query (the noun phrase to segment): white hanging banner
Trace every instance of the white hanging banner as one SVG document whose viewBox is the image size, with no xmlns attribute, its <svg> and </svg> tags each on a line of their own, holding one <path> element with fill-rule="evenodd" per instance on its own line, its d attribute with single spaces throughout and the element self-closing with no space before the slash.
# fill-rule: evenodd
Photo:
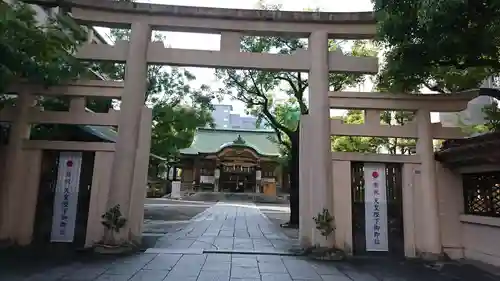
<svg viewBox="0 0 500 281">
<path fill-rule="evenodd" d="M 82 152 L 60 152 L 59 161 L 57 183 L 55 189 L 55 195 L 54 199 L 52 223 L 51 238 L 51 242 L 73 242 L 77 210 L 79 188 L 82 158 Z"/>
<path fill-rule="evenodd" d="M 365 225 L 366 247 L 366 251 L 388 251 L 388 224 L 387 219 L 386 180 L 385 164 L 377 163 L 365 163 L 364 165 L 365 197 Z"/>
</svg>

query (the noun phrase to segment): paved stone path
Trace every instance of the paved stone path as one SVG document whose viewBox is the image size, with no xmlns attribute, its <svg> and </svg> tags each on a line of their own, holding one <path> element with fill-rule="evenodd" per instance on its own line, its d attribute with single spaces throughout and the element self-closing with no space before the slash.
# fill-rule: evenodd
<svg viewBox="0 0 500 281">
<path fill-rule="evenodd" d="M 173 281 L 392 281 L 492 281 L 500 279 L 471 267 L 458 266 L 452 267 L 444 267 L 439 271 L 426 267 L 422 263 L 402 261 L 398 262 L 383 259 L 342 262 L 320 262 L 298 257 L 275 254 L 288 248 L 293 242 L 285 236 L 251 204 L 223 204 L 219 203 L 194 218 L 187 226 L 176 232 L 161 238 L 154 248 L 149 249 L 144 253 L 126 257 L 102 258 L 93 258 L 89 260 L 68 262 L 64 265 L 54 266 L 47 266 L 35 273 L 29 273 L 29 264 L 22 265 L 23 272 L 3 272 L 0 264 L 0 280 L 13 281 Z M 246 254 L 239 254 L 235 252 L 251 252 Z M 259 252 L 269 254 L 255 254 Z"/>
<path fill-rule="evenodd" d="M 147 250 L 150 253 L 166 253 L 170 252 L 187 253 L 219 252 L 232 253 L 287 253 L 289 249 L 293 246 L 293 242 L 285 235 L 268 219 L 259 210 L 254 204 L 244 203 L 239 204 L 235 203 L 219 203 L 204 212 L 193 218 L 191 223 L 177 232 L 168 234 L 158 240 L 154 249 Z"/>
</svg>

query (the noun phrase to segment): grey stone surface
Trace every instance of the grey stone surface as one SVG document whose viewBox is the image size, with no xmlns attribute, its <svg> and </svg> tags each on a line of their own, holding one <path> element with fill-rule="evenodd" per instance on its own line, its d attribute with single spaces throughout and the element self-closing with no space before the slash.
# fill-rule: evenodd
<svg viewBox="0 0 500 281">
<path fill-rule="evenodd" d="M 248 267 L 257 268 L 258 266 L 256 257 L 236 257 L 231 260 L 232 266 L 241 267 Z"/>
<path fill-rule="evenodd" d="M 277 262 L 267 261 L 269 262 L 259 262 L 258 266 L 261 273 L 286 273 L 288 272 L 286 268 L 282 262 L 281 261 Z"/>
<path fill-rule="evenodd" d="M 202 269 L 202 271 L 230 271 L 231 267 L 231 263 L 229 261 L 227 262 L 222 261 L 212 262 L 207 261 L 204 265 Z"/>
<path fill-rule="evenodd" d="M 229 281 L 230 276 L 230 272 L 229 270 L 215 271 L 203 271 L 205 270 L 201 271 L 198 277 L 197 281 Z"/>
<path fill-rule="evenodd" d="M 168 271 L 160 270 L 140 270 L 134 275 L 130 281 L 160 281 L 164 280 L 168 273 Z"/>
<path fill-rule="evenodd" d="M 261 276 L 261 280 L 264 281 L 292 281 L 292 280 L 289 274 L 285 273 L 262 273 Z"/>
<path fill-rule="evenodd" d="M 345 271 L 345 274 L 353 280 L 358 281 L 377 281 L 377 278 L 370 274 L 365 272 L 361 272 L 357 270 L 353 271 L 349 270 L 350 271 Z"/>
<path fill-rule="evenodd" d="M 242 267 L 232 266 L 231 269 L 231 278 L 260 278 L 260 274 L 258 268 L 252 267 Z"/>
<path fill-rule="evenodd" d="M 180 259 L 182 255 L 178 254 L 159 254 L 148 263 L 145 267 L 145 269 L 154 270 L 163 270 L 170 271 L 179 260 Z"/>
<path fill-rule="evenodd" d="M 351 281 L 353 280 L 344 275 L 321 275 L 321 280 L 324 281 Z M 385 280 L 383 281 L 389 281 L 387 280 L 383 279 Z"/>
<path fill-rule="evenodd" d="M 128 281 L 131 277 L 132 279 L 132 275 L 122 275 L 106 274 L 102 274 L 104 275 L 100 275 L 95 281 Z"/>
<path fill-rule="evenodd" d="M 161 243 L 169 242 L 167 249 L 157 248 L 157 253 L 147 252 L 126 257 L 68 262 L 63 265 L 47 265 L 39 270 L 30 269 L 30 264 L 23 261 L 19 272 L 5 271 L 4 263 L 0 263 L 0 280 L 13 281 L 190 281 L 341 281 L 468 281 L 494 281 L 499 279 L 474 267 L 451 263 L 438 271 L 425 266 L 422 262 L 398 261 L 386 259 L 355 260 L 347 262 L 324 262 L 308 260 L 302 257 L 283 255 L 227 253 L 203 253 L 203 251 L 192 251 L 194 248 L 182 249 L 191 240 L 190 246 L 204 247 L 205 243 L 224 244 L 231 250 L 235 244 L 240 248 L 262 246 L 283 247 L 292 241 L 283 237 L 279 229 L 273 228 L 265 218 L 250 204 L 231 205 L 227 204 L 218 204 L 188 223 L 180 232 L 179 240 L 171 236 L 172 241 L 166 239 Z M 232 237 L 220 237 L 223 232 L 232 233 Z"/>
<path fill-rule="evenodd" d="M 289 273 L 293 279 L 306 280 L 316 280 L 320 279 L 320 277 L 318 273 L 317 273 L 309 262 L 305 260 L 293 259 L 286 259 L 288 260 L 284 260 L 285 267 L 286 267 Z"/>
<path fill-rule="evenodd" d="M 310 262 L 311 266 L 318 274 L 323 275 L 344 275 L 337 267 L 333 266 L 332 265 L 331 263 L 327 262 Z"/>
<path fill-rule="evenodd" d="M 186 281 L 197 281 L 197 277 L 183 277 L 183 279 L 178 279 L 178 277 L 176 276 L 168 276 L 163 280 L 166 281 L 181 281 L 179 280 Z"/>
<path fill-rule="evenodd" d="M 218 203 L 197 216 L 187 225 L 182 230 L 168 234 L 158 240 L 154 247 L 169 250 L 176 249 L 180 251 L 185 250 L 186 252 L 195 250 L 199 250 L 234 253 L 239 252 L 256 254 L 257 253 L 287 253 L 289 249 L 293 247 L 294 241 L 290 239 L 285 235 L 270 221 L 260 211 L 253 203 L 242 203 L 236 204 Z"/>
</svg>

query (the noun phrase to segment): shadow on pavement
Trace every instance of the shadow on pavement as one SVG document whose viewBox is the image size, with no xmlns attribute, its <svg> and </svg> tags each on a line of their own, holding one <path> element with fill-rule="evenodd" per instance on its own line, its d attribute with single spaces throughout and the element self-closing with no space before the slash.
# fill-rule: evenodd
<svg viewBox="0 0 500 281">
<path fill-rule="evenodd" d="M 358 273 L 364 272 L 373 276 L 378 280 L 425 281 L 496 281 L 500 280 L 500 276 L 498 276 L 482 270 L 472 265 L 462 263 L 453 261 L 440 263 L 428 262 L 416 259 L 412 260 L 384 258 L 354 258 L 345 263 L 337 266 L 353 280 L 365 280 Z"/>
</svg>

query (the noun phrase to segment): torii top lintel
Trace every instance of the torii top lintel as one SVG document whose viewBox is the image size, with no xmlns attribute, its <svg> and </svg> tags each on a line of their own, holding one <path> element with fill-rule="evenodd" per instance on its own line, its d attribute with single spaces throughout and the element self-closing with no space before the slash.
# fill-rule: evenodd
<svg viewBox="0 0 500 281">
<path fill-rule="evenodd" d="M 286 11 L 247 9 L 235 9 L 204 7 L 170 5 L 143 3 L 138 3 L 123 1 L 99 0 L 33 0 L 28 2 L 41 5 L 66 6 L 85 8 L 96 8 L 120 12 L 131 12 L 149 14 L 185 17 L 192 17 L 213 18 L 237 20 L 270 21 L 313 23 L 333 23 L 337 24 L 341 23 L 350 24 L 375 24 L 375 20 L 373 12 L 327 12 Z"/>
<path fill-rule="evenodd" d="M 203 7 L 168 5 L 105 0 L 26 0 L 27 3 L 48 6 L 65 6 L 80 10 L 93 10 L 104 14 L 115 13 L 128 14 L 135 19 L 140 16 L 159 17 L 170 17 L 192 19 L 221 20 L 226 21 L 251 22 L 266 26 L 265 30 L 250 30 L 254 33 L 287 33 L 301 35 L 314 30 L 326 30 L 332 34 L 332 38 L 372 39 L 376 31 L 375 24 L 375 17 L 373 11 L 365 12 L 312 12 L 240 9 L 234 9 Z M 290 24 L 296 29 L 266 28 L 275 25 L 283 25 Z M 332 29 L 332 25 L 345 29 L 338 34 Z M 115 24 L 125 23 L 123 19 L 117 21 L 115 16 Z M 102 23 L 108 25 L 113 21 L 106 19 Z"/>
</svg>

